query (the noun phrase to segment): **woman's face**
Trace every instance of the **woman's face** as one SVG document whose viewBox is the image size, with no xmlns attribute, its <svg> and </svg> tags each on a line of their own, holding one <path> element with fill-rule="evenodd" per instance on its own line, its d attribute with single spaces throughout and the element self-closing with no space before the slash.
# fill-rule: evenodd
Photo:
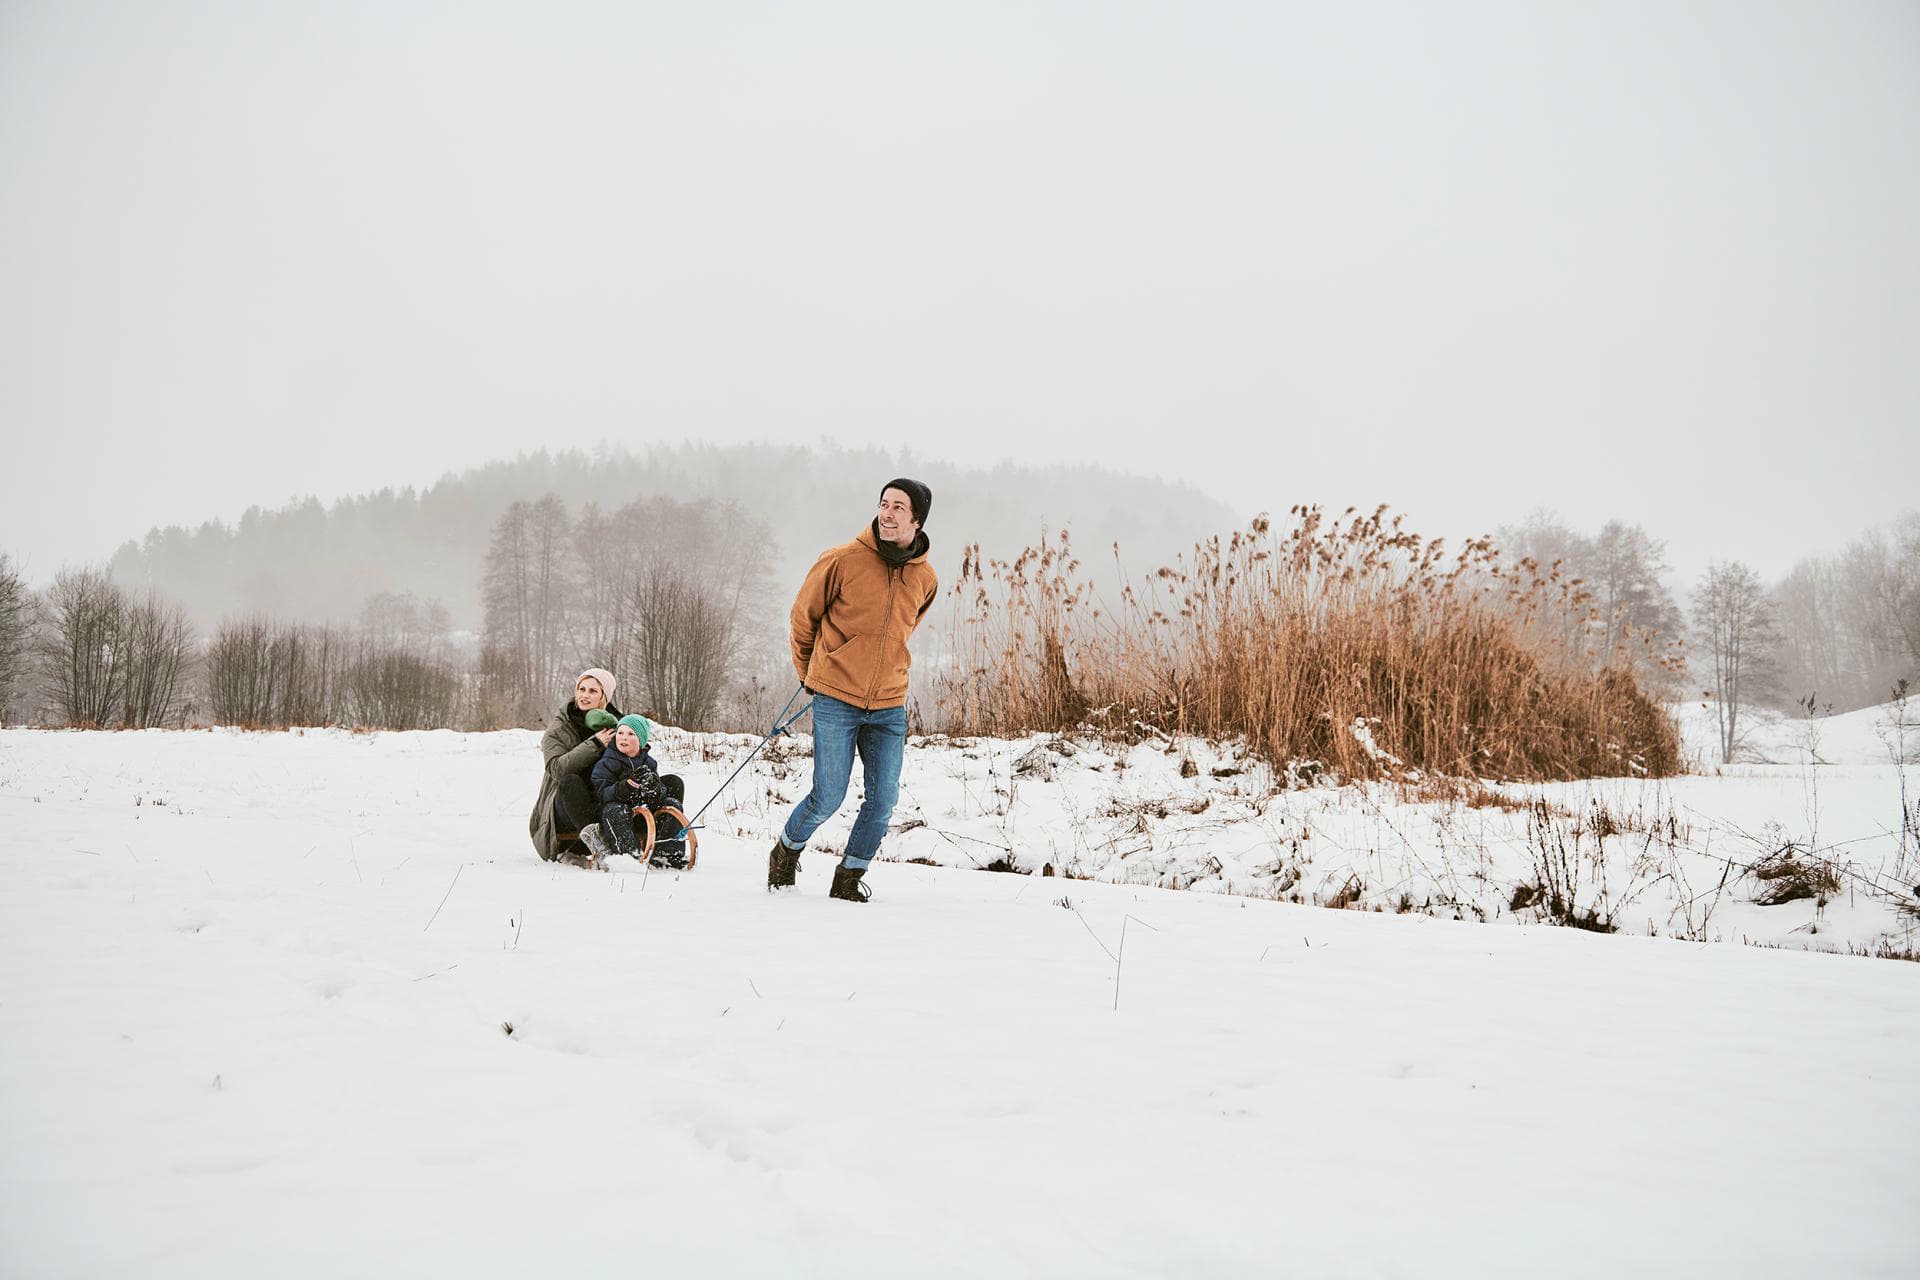
<svg viewBox="0 0 1920 1280">
<path fill-rule="evenodd" d="M 624 755 L 631 757 L 637 756 L 640 751 L 640 744 L 637 736 L 630 726 L 621 723 L 615 730 L 615 744 L 618 751 Z"/>
<path fill-rule="evenodd" d="M 576 684 L 575 703 L 582 712 L 606 707 L 606 696 L 598 680 L 590 676 L 582 676 Z"/>
</svg>

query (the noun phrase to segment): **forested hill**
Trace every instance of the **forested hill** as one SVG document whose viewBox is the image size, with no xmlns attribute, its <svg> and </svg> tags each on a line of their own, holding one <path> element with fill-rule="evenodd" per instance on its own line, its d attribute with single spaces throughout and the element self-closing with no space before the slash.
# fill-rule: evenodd
<svg viewBox="0 0 1920 1280">
<path fill-rule="evenodd" d="M 822 548 L 850 538 L 869 518 L 884 480 L 905 473 L 929 482 L 936 497 L 927 528 L 942 581 L 951 582 L 965 544 L 977 541 L 989 557 L 1007 556 L 1048 534 L 1070 527 L 1076 552 L 1091 562 L 1120 542 L 1130 575 L 1145 571 L 1190 548 L 1196 539 L 1229 531 L 1249 516 L 1183 485 L 1086 466 L 963 468 L 880 451 L 769 446 L 688 446 L 531 454 L 449 475 L 424 491 L 389 489 L 324 505 L 313 498 L 271 510 L 252 508 L 237 523 L 158 528 L 120 548 L 110 564 L 115 580 L 138 591 L 150 588 L 185 607 L 203 629 L 234 615 L 260 610 L 289 621 L 350 621 L 371 595 L 404 592 L 445 605 L 456 628 L 478 628 L 481 618 L 479 581 L 495 523 L 511 503 L 557 493 L 575 512 L 591 503 L 610 513 L 639 499 L 657 504 L 659 519 L 671 520 L 675 503 L 735 503 L 743 521 L 765 525 L 775 549 L 774 582 L 793 583 Z M 1273 505 L 1283 510 L 1292 499 L 1276 493 Z"/>
</svg>

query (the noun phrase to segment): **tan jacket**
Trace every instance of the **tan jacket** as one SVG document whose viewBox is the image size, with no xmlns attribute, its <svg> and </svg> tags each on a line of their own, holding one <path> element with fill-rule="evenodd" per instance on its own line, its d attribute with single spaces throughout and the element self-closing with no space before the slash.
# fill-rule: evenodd
<svg viewBox="0 0 1920 1280">
<path fill-rule="evenodd" d="M 790 613 L 792 656 L 800 680 L 812 690 L 869 710 L 904 705 L 911 661 L 906 642 L 937 596 L 937 575 L 928 562 L 925 540 L 906 564 L 895 567 L 882 558 L 871 525 L 850 542 L 823 553 L 806 576 Z"/>
</svg>

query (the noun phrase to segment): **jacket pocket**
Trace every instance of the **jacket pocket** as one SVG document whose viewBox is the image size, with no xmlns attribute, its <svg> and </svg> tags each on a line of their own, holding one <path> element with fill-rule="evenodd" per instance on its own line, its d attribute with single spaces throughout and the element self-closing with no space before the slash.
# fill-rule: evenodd
<svg viewBox="0 0 1920 1280">
<path fill-rule="evenodd" d="M 875 678 L 875 659 L 877 651 L 874 637 L 856 633 L 841 644 L 824 652 L 816 650 L 809 667 L 809 684 L 819 682 L 855 698 L 862 697 Z"/>
<path fill-rule="evenodd" d="M 877 677 L 872 677 L 871 696 L 875 702 L 891 702 L 904 699 L 907 691 L 911 659 L 909 650 L 903 640 L 890 636 L 885 639 Z"/>
</svg>

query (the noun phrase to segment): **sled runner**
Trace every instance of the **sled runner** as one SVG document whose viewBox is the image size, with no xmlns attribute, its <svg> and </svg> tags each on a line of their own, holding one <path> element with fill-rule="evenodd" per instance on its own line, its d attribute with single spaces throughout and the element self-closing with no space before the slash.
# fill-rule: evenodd
<svg viewBox="0 0 1920 1280">
<path fill-rule="evenodd" d="M 662 843 L 667 844 L 679 841 L 684 843 L 685 869 L 692 869 L 697 861 L 697 833 L 690 829 L 687 816 L 682 809 L 673 805 L 664 805 L 655 810 L 645 806 L 637 806 L 633 809 L 640 859 L 646 862 L 652 855 L 658 841 L 658 819 L 671 818 L 677 830 Z"/>
<path fill-rule="evenodd" d="M 664 805 L 655 810 L 645 806 L 633 806 L 634 831 L 637 847 L 635 855 L 642 863 L 655 860 L 657 865 L 674 869 L 692 869 L 697 861 L 698 833 L 689 828 L 687 816 L 678 806 Z M 577 830 L 557 832 L 561 859 L 576 865 L 597 865 L 598 855 Z M 663 842 L 659 836 L 659 820 L 663 818 L 671 818 L 678 829 Z M 671 845 L 684 841 L 683 851 L 674 851 Z M 656 845 L 662 846 L 656 856 Z M 685 862 L 676 866 L 682 856 Z"/>
</svg>

